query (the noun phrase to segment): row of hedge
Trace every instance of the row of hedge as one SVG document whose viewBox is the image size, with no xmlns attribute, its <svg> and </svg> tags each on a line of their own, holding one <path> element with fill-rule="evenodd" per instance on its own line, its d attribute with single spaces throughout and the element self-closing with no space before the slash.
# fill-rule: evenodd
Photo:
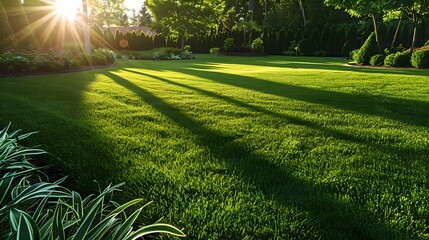
<svg viewBox="0 0 429 240">
<path fill-rule="evenodd" d="M 34 49 L 26 50 L 19 50 L 11 49 L 0 55 L 0 74 L 7 74 L 31 73 L 40 72 L 51 72 L 68 70 L 72 69 L 76 69 L 82 66 L 96 66 L 112 64 L 116 62 L 116 54 L 112 51 L 108 49 L 97 49 L 93 51 L 91 56 L 88 56 L 80 52 L 75 52 L 58 49 L 53 48 L 42 52 Z"/>
<path fill-rule="evenodd" d="M 357 64 L 366 65 L 379 66 L 404 67 L 429 68 L 429 41 L 426 42 L 425 46 L 414 50 L 406 49 L 401 45 L 395 49 L 389 50 L 386 49 L 383 54 L 379 54 L 377 50 L 376 42 L 374 33 L 372 33 L 365 42 L 359 50 L 352 51 L 350 54 L 351 58 L 355 60 Z"/>
</svg>

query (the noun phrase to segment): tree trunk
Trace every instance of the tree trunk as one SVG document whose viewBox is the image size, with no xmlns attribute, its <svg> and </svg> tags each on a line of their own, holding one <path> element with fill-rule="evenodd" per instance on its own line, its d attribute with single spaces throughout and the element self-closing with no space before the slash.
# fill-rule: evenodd
<svg viewBox="0 0 429 240">
<path fill-rule="evenodd" d="M 82 0 L 83 19 L 82 24 L 83 24 L 84 40 L 84 47 L 87 55 L 90 56 L 91 54 L 90 36 L 88 22 L 87 2 L 87 1 L 88 0 Z"/>
<path fill-rule="evenodd" d="M 183 51 L 185 44 L 185 37 L 183 33 L 181 36 L 181 48 Z"/>
<path fill-rule="evenodd" d="M 411 52 L 413 52 L 415 47 L 416 42 L 417 30 L 417 25 L 419 24 L 415 23 L 414 24 L 413 36 L 411 48 Z"/>
<path fill-rule="evenodd" d="M 389 48 L 393 49 L 397 38 L 397 36 L 399 32 L 400 27 L 402 20 L 402 16 L 401 16 L 398 23 L 394 36 L 393 41 L 392 39 L 391 47 Z"/>
<path fill-rule="evenodd" d="M 374 28 L 376 39 L 377 47 L 380 54 L 381 54 L 380 40 L 379 37 L 378 29 L 376 20 L 375 15 L 376 14 L 372 13 L 372 16 Z"/>
<path fill-rule="evenodd" d="M 306 22 L 306 18 L 303 4 L 302 0 L 298 0 L 298 1 L 302 15 L 303 19 L 303 25 L 304 29 L 306 25 L 307 20 Z"/>
</svg>

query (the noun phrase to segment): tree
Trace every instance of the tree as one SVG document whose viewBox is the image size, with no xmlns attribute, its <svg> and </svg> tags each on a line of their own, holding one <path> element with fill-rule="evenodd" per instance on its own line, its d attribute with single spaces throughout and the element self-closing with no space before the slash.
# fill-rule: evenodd
<svg viewBox="0 0 429 240">
<path fill-rule="evenodd" d="M 124 0 L 88 0 L 88 5 L 91 10 L 90 15 L 92 23 L 96 23 L 101 26 L 105 26 L 109 27 L 113 25 L 121 25 L 123 18 L 125 14 L 126 8 L 124 4 Z"/>
<path fill-rule="evenodd" d="M 128 27 L 129 25 L 129 21 L 127 13 L 126 15 L 125 13 L 122 17 L 120 22 L 119 25 L 122 26 Z"/>
<path fill-rule="evenodd" d="M 395 6 L 396 1 L 392 0 L 349 0 L 345 1 L 341 0 L 325 0 L 325 5 L 332 6 L 338 9 L 343 9 L 351 15 L 359 18 L 370 17 L 372 18 L 376 40 L 377 46 L 379 53 L 381 53 L 380 39 L 378 30 L 377 25 L 377 15 L 382 15 L 383 11 L 387 10 Z"/>
<path fill-rule="evenodd" d="M 419 24 L 421 24 L 425 15 L 429 14 L 429 0 L 404 0 L 406 1 L 401 1 L 400 5 L 400 9 L 410 20 L 413 24 L 413 35 L 411 47 L 412 51 L 415 48 L 417 32 L 417 28 Z"/>
<path fill-rule="evenodd" d="M 175 1 L 165 0 L 148 0 L 148 4 L 147 6 L 157 25 L 157 30 L 166 33 L 171 36 L 181 39 L 181 46 L 184 47 L 185 39 L 196 34 L 206 33 L 216 26 L 219 16 L 223 9 L 223 4 L 214 0 L 179 0 Z"/>
<path fill-rule="evenodd" d="M 22 47 L 33 46 L 37 46 L 37 42 L 32 32 L 29 28 L 29 23 L 26 15 L 23 9 L 22 5 L 21 0 L 1 0 L 6 11 L 8 17 L 8 21 L 16 39 L 18 46 Z"/>
<path fill-rule="evenodd" d="M 139 26 L 151 26 L 152 22 L 153 23 L 151 14 L 149 12 L 147 5 L 147 1 L 145 1 L 141 8 L 139 12 Z"/>
<path fill-rule="evenodd" d="M 2 52 L 8 48 L 13 46 L 14 40 L 14 36 L 9 24 L 7 15 L 3 5 L 1 1 L 0 2 L 0 52 Z"/>
<path fill-rule="evenodd" d="M 50 2 L 42 0 L 25 0 L 23 6 L 25 12 L 29 23 L 30 23 L 27 29 L 34 35 L 37 40 L 38 46 L 43 47 L 50 47 L 53 45 L 53 41 L 52 32 L 54 31 L 54 27 L 52 24 L 53 16 L 52 12 L 54 11 Z"/>
</svg>

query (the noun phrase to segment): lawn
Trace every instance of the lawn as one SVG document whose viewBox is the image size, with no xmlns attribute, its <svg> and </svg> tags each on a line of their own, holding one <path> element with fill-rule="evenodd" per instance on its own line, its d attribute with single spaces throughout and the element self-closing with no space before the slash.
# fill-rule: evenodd
<svg viewBox="0 0 429 240">
<path fill-rule="evenodd" d="M 382 239 L 429 238 L 429 70 L 376 69 L 345 66 L 343 59 L 291 57 L 227 57 L 198 55 L 196 60 L 176 61 L 142 61 L 122 60 L 113 67 L 91 71 L 30 77 L 0 78 L 0 125 L 4 126 L 12 121 L 12 128 L 27 131 L 40 131 L 25 144 L 38 145 L 52 154 L 48 159 L 55 169 L 69 174 L 69 184 L 87 193 L 96 192 L 97 186 L 93 180 L 97 180 L 103 187 L 109 183 L 127 182 L 124 191 L 116 196 L 122 201 L 142 197 L 153 202 L 140 220 L 148 223 L 161 219 L 182 229 L 190 239 Z"/>
</svg>

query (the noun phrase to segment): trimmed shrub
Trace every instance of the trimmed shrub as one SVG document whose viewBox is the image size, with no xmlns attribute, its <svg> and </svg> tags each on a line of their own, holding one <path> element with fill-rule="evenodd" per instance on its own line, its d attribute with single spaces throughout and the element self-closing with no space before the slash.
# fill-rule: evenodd
<svg viewBox="0 0 429 240">
<path fill-rule="evenodd" d="M 234 39 L 232 38 L 226 38 L 224 41 L 224 50 L 225 52 L 229 52 L 233 51 L 234 45 Z"/>
<path fill-rule="evenodd" d="M 410 67 L 411 65 L 411 52 L 407 50 L 408 51 L 394 53 L 389 55 L 385 58 L 384 64 L 388 66 L 397 67 Z"/>
<path fill-rule="evenodd" d="M 106 61 L 108 64 L 112 64 L 116 62 L 117 58 L 116 52 L 115 54 L 112 50 L 101 48 L 97 49 L 96 49 L 93 54 L 102 55 L 104 55 L 106 57 Z"/>
<path fill-rule="evenodd" d="M 318 48 L 317 43 L 314 39 L 310 38 L 304 38 L 298 42 L 297 49 L 297 50 L 300 55 L 309 56 L 314 55 L 314 53 Z"/>
<path fill-rule="evenodd" d="M 411 64 L 413 67 L 420 68 L 429 68 L 429 48 L 425 49 L 419 50 L 414 51 L 411 57 Z"/>
<path fill-rule="evenodd" d="M 210 54 L 217 55 L 219 52 L 219 48 L 215 47 L 217 48 L 211 48 L 210 50 Z"/>
<path fill-rule="evenodd" d="M 369 36 L 365 42 L 356 54 L 355 53 L 354 60 L 359 64 L 363 64 L 368 65 L 372 55 L 378 54 L 377 53 L 377 47 L 376 43 L 375 34 L 373 31 Z"/>
<path fill-rule="evenodd" d="M 108 63 L 107 57 L 103 54 L 98 52 L 94 52 L 92 55 L 92 64 L 95 65 L 107 65 Z"/>
<path fill-rule="evenodd" d="M 349 58 L 355 60 L 355 57 L 359 50 L 360 49 L 356 49 L 349 52 Z"/>
<path fill-rule="evenodd" d="M 373 66 L 381 66 L 385 63 L 384 62 L 386 56 L 382 54 L 379 54 L 372 56 L 370 60 L 370 64 Z"/>
<path fill-rule="evenodd" d="M 252 42 L 251 47 L 252 52 L 257 53 L 263 53 L 264 51 L 264 44 L 262 39 L 258 37 L 259 38 L 257 38 Z"/>
</svg>

